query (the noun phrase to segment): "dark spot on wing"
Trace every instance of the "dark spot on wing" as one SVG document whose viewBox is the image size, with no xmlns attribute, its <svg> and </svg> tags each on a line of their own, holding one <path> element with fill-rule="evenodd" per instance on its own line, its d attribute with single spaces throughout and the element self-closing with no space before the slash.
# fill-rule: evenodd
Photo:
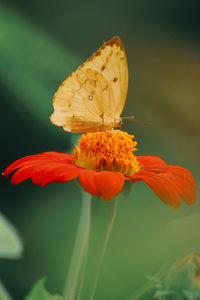
<svg viewBox="0 0 200 300">
<path fill-rule="evenodd" d="M 102 73 L 104 71 L 106 66 L 104 65 L 102 65 L 101 69 Z"/>
<path fill-rule="evenodd" d="M 102 124 L 104 124 L 104 114 L 103 112 L 100 116 L 102 119 Z"/>
<path fill-rule="evenodd" d="M 124 50 L 124 46 L 122 42 L 118 36 L 113 37 L 111 40 L 108 41 L 104 44 L 105 46 L 110 45 L 111 46 L 115 45 L 119 47 L 122 51 L 126 51 Z"/>
<path fill-rule="evenodd" d="M 106 85 L 103 87 L 103 91 L 106 91 L 108 89 L 108 85 Z"/>
<path fill-rule="evenodd" d="M 102 53 L 100 52 L 106 47 L 104 45 L 96 51 L 91 57 L 89 57 L 87 61 L 88 61 L 88 62 L 93 60 L 95 56 L 98 56 Z"/>
<path fill-rule="evenodd" d="M 117 76 L 116 78 L 115 76 L 113 79 L 113 82 L 117 82 L 118 80 Z"/>
<path fill-rule="evenodd" d="M 119 50 L 122 50 L 125 54 L 125 51 L 124 46 L 122 42 L 118 36 L 116 36 L 114 37 L 110 40 L 105 43 L 104 44 L 104 45 L 97 50 L 92 56 L 88 58 L 87 62 L 93 61 L 94 57 L 101 55 L 101 51 L 107 46 L 111 46 L 111 47 L 115 45 L 121 49 Z M 112 56 L 112 51 L 111 54 Z"/>
</svg>

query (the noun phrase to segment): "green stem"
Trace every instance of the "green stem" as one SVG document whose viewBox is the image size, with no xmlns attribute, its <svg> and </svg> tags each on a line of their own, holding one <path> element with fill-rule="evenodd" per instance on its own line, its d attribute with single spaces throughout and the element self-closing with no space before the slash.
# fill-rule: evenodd
<svg viewBox="0 0 200 300">
<path fill-rule="evenodd" d="M 83 263 L 84 255 L 86 250 L 88 246 L 88 240 L 90 227 L 91 207 L 91 195 L 90 195 L 86 192 L 82 190 L 82 204 L 81 213 L 79 221 L 78 230 L 77 228 L 76 238 L 72 255 L 66 280 L 64 288 L 63 295 L 65 300 L 73 300 L 76 298 L 77 290 L 79 282 L 81 270 Z"/>
<path fill-rule="evenodd" d="M 80 300 L 82 290 L 84 281 L 85 274 L 87 261 L 88 248 L 88 244 L 87 242 L 87 246 L 85 248 L 84 256 L 82 264 L 82 268 L 80 276 L 79 285 L 78 289 L 77 294 L 76 300 Z M 88 236 L 88 241 L 89 243 L 89 234 Z"/>
<path fill-rule="evenodd" d="M 113 208 L 111 218 L 108 225 L 106 234 L 105 238 L 104 243 L 101 254 L 99 261 L 97 272 L 94 284 L 91 295 L 89 299 L 92 300 L 94 299 L 94 297 L 96 289 L 98 282 L 98 280 L 100 275 L 101 267 L 105 253 L 110 237 L 114 222 L 116 217 L 117 207 L 117 200 L 115 197 L 113 200 Z"/>
</svg>

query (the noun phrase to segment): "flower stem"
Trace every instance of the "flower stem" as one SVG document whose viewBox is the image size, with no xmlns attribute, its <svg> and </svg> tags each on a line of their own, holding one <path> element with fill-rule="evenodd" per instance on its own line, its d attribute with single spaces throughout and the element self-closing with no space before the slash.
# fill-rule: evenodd
<svg viewBox="0 0 200 300">
<path fill-rule="evenodd" d="M 83 267 L 83 262 L 86 249 L 87 251 L 90 227 L 91 207 L 91 198 L 93 197 L 83 190 L 82 191 L 82 203 L 81 212 L 80 216 L 79 223 L 76 235 L 76 238 L 72 255 L 66 280 L 64 288 L 63 295 L 65 300 L 73 300 L 76 298 L 79 281 L 82 267 Z"/>
<path fill-rule="evenodd" d="M 105 253 L 110 237 L 114 222 L 116 217 L 117 207 L 117 200 L 115 197 L 113 200 L 113 206 L 111 218 L 108 225 L 106 234 L 105 238 L 104 243 L 101 254 L 99 261 L 97 272 L 95 279 L 94 285 L 92 290 L 91 295 L 89 299 L 92 300 L 94 299 L 94 297 L 96 289 L 98 282 L 98 280 L 100 275 L 101 267 Z"/>
<path fill-rule="evenodd" d="M 79 285 L 77 292 L 77 295 L 76 300 L 80 300 L 83 286 L 84 280 L 86 269 L 87 260 L 88 250 L 88 243 L 87 245 L 84 252 L 84 256 L 82 264 L 82 268 L 80 276 Z M 88 236 L 88 242 L 89 240 L 89 234 Z"/>
</svg>

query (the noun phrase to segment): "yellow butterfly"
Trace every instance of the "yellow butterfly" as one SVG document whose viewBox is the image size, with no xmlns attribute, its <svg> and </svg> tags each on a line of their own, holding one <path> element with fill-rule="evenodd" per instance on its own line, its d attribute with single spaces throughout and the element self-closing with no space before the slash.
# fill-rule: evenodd
<svg viewBox="0 0 200 300">
<path fill-rule="evenodd" d="M 120 117 L 126 100 L 128 85 L 128 69 L 126 55 L 123 43 L 117 35 L 107 42 L 99 49 L 84 63 L 63 82 L 55 93 L 53 100 L 54 112 L 50 118 L 53 124 L 59 126 L 63 126 L 64 131 L 75 132 L 93 132 L 110 130 L 121 125 L 122 121 Z"/>
</svg>

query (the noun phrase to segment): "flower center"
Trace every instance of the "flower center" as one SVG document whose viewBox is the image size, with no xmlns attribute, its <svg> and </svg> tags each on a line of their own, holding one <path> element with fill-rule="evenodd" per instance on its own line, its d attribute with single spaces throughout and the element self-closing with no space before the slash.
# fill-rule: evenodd
<svg viewBox="0 0 200 300">
<path fill-rule="evenodd" d="M 112 131 L 103 132 L 89 133 L 83 134 L 79 141 L 79 145 L 73 149 L 74 163 L 78 166 L 88 169 L 103 171 L 105 170 L 110 171 L 116 172 L 120 172 L 126 175 L 130 175 L 134 174 L 139 171 L 140 167 L 139 163 L 133 153 L 136 149 L 137 142 L 133 140 L 135 135 L 130 135 L 126 132 L 118 130 L 114 130 Z"/>
</svg>

